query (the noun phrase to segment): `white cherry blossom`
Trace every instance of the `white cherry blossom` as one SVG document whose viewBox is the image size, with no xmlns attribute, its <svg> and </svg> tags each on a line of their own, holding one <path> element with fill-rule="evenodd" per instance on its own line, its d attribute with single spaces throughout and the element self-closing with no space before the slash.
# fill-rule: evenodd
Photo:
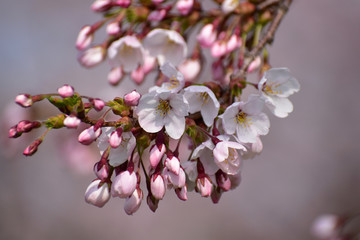
<svg viewBox="0 0 360 240">
<path fill-rule="evenodd" d="M 300 90 L 300 86 L 299 82 L 295 79 L 287 68 L 274 68 L 265 72 L 263 76 L 258 85 L 259 93 L 264 97 L 266 105 L 273 114 L 278 117 L 282 118 L 287 117 L 289 113 L 293 111 L 293 106 L 291 102 L 287 97 Z"/>
<path fill-rule="evenodd" d="M 213 125 L 214 120 L 218 114 L 219 109 L 220 105 L 215 95 L 208 87 L 204 86 L 190 86 L 184 89 L 184 96 L 190 104 L 189 105 L 189 111 L 191 114 L 200 111 L 205 124 L 209 127 Z"/>
<path fill-rule="evenodd" d="M 186 57 L 187 51 L 187 46 L 185 41 L 183 37 L 177 32 L 173 30 L 159 29 L 159 28 L 153 30 L 147 34 L 143 41 L 144 48 L 148 50 L 151 56 L 156 57 L 160 65 L 163 65 L 167 60 L 171 63 L 176 66 L 182 63 Z"/>
<path fill-rule="evenodd" d="M 264 103 L 260 96 L 252 94 L 249 97 L 247 102 L 236 102 L 231 105 L 227 108 L 222 116 L 222 125 L 226 133 L 230 135 L 234 134 L 236 131 L 237 138 L 240 142 L 247 143 L 255 143 L 258 135 L 265 135 L 269 132 L 270 123 L 267 115 L 262 112 L 263 107 Z"/>
<path fill-rule="evenodd" d="M 114 42 L 110 46 L 108 50 L 108 56 L 112 67 L 117 67 L 122 66 L 122 69 L 126 72 L 130 72 L 138 67 L 138 66 L 143 64 L 144 58 L 143 48 L 139 40 L 134 36 L 126 36 Z"/>
<path fill-rule="evenodd" d="M 179 139 L 183 135 L 185 128 L 185 116 L 187 116 L 189 108 L 187 100 L 185 99 L 183 95 L 169 92 L 159 92 L 153 91 L 149 93 L 142 96 L 136 109 L 136 113 L 138 116 L 138 120 L 140 125 L 145 131 L 150 133 L 154 133 L 159 132 L 164 126 L 167 133 L 171 138 L 175 139 Z"/>
</svg>

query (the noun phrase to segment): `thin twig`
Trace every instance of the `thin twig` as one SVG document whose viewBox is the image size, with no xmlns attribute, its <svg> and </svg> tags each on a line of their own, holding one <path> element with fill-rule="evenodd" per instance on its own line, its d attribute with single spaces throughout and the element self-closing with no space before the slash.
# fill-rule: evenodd
<svg viewBox="0 0 360 240">
<path fill-rule="evenodd" d="M 246 57 L 245 56 L 244 62 L 241 68 L 237 73 L 233 74 L 232 79 L 244 79 L 246 74 L 246 72 L 251 62 L 258 56 L 265 46 L 265 45 L 270 43 L 273 41 L 275 33 L 278 28 L 281 21 L 285 15 L 288 10 L 288 9 L 292 2 L 292 0 L 283 0 L 280 4 L 278 8 L 278 10 L 272 22 L 267 31 L 260 40 L 259 42 Z"/>
</svg>

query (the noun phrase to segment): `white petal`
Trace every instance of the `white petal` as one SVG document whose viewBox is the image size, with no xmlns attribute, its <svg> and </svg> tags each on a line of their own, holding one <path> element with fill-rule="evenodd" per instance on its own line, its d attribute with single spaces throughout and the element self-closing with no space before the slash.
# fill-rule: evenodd
<svg viewBox="0 0 360 240">
<path fill-rule="evenodd" d="M 257 133 L 256 132 L 254 129 L 255 128 L 245 126 L 245 127 L 239 124 L 238 123 L 236 130 L 238 140 L 244 143 L 251 143 L 256 142 Z"/>
<path fill-rule="evenodd" d="M 259 114 L 263 109 L 264 104 L 264 100 L 260 95 L 252 94 L 248 97 L 248 98 L 247 102 L 242 106 L 242 110 L 247 114 L 252 115 Z"/>
<path fill-rule="evenodd" d="M 215 147 L 213 153 L 215 158 L 217 162 L 221 162 L 228 158 L 229 154 L 229 150 L 227 145 L 226 142 L 219 142 Z"/>
<path fill-rule="evenodd" d="M 251 116 L 251 122 L 254 124 L 250 125 L 250 128 L 254 129 L 254 130 L 257 134 L 258 135 L 264 135 L 268 134 L 269 130 L 270 124 L 269 120 L 266 114 L 262 113 L 258 115 Z M 253 140 L 252 143 L 256 142 L 256 137 L 254 142 Z"/>
<path fill-rule="evenodd" d="M 165 128 L 167 133 L 171 138 L 175 139 L 179 139 L 183 134 L 185 130 L 185 117 L 180 117 L 171 111 L 170 111 L 168 115 L 165 118 Z"/>
<path fill-rule="evenodd" d="M 275 68 L 271 69 L 266 72 L 265 73 L 263 78 L 265 78 L 267 83 L 279 84 L 279 85 L 276 89 L 276 90 L 281 92 L 276 94 L 276 95 L 280 97 L 287 97 L 300 90 L 300 85 L 298 81 L 292 75 L 289 70 L 290 69 L 284 68 Z"/>
<path fill-rule="evenodd" d="M 192 103 L 190 104 L 189 105 L 189 111 L 191 114 L 197 112 L 201 110 L 202 103 L 203 103 L 199 97 L 198 94 L 199 93 L 186 91 L 184 93 L 184 97 L 186 98 L 188 103 Z"/>
<path fill-rule="evenodd" d="M 218 114 L 219 108 L 216 107 L 213 101 L 211 101 L 211 100 L 204 104 L 201 110 L 201 114 L 203 118 L 205 124 L 209 127 L 213 125 L 214 120 L 217 116 Z"/>
<path fill-rule="evenodd" d="M 235 102 L 227 108 L 222 116 L 222 121 L 223 127 L 226 133 L 229 134 L 234 134 L 236 129 L 237 124 L 236 121 L 235 117 L 239 112 L 239 107 L 241 103 L 237 102 Z"/>
<path fill-rule="evenodd" d="M 175 114 L 179 116 L 187 116 L 189 111 L 189 106 L 187 101 L 184 97 L 183 95 L 177 94 L 172 98 L 170 100 L 170 105 L 172 108 L 172 112 L 173 110 Z"/>
<path fill-rule="evenodd" d="M 284 118 L 288 116 L 288 114 L 292 112 L 293 110 L 293 106 L 291 102 L 288 98 L 284 98 L 275 96 L 268 96 L 266 99 L 266 105 L 272 113 L 276 116 L 280 118 Z"/>
</svg>

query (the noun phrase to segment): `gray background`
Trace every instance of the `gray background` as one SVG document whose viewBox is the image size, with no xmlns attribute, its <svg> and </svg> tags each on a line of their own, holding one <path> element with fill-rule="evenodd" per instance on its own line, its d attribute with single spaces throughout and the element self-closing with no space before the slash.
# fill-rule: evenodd
<svg viewBox="0 0 360 240">
<path fill-rule="evenodd" d="M 6 141 L 7 128 L 21 119 L 16 106 L 2 115 L 2 142 L 0 176 L 0 239 L 118 239 L 311 239 L 310 230 L 311 223 L 316 216 L 323 213 L 354 213 L 360 211 L 360 162 L 359 137 L 360 133 L 359 84 L 360 0 L 339 1 L 333 0 L 296 0 L 279 28 L 270 56 L 272 65 L 276 67 L 287 66 L 301 83 L 302 90 L 291 98 L 296 110 L 286 119 L 280 119 L 270 116 L 271 124 L 270 133 L 263 138 L 264 152 L 259 156 L 244 163 L 242 184 L 235 190 L 224 194 L 219 204 L 213 205 L 210 200 L 201 198 L 198 194 L 190 193 L 188 202 L 179 201 L 173 192 L 167 193 L 156 214 L 151 213 L 144 201 L 138 212 L 130 218 L 123 211 L 123 200 L 113 198 L 102 210 L 87 204 L 82 200 L 85 189 L 94 176 L 90 169 L 94 156 L 76 156 L 83 167 L 77 170 L 64 160 L 69 157 L 68 151 L 58 151 L 55 145 L 63 145 L 64 137 L 62 132 L 71 133 L 66 130 L 51 133 L 36 155 L 30 158 L 23 157 L 21 152 L 41 131 L 10 143 Z M 0 92 L 0 112 L 4 110 L 19 92 L 38 93 L 53 92 L 64 83 L 71 84 L 80 92 L 86 95 L 102 97 L 107 100 L 117 95 L 121 96 L 136 86 L 125 82 L 114 89 L 109 86 L 106 79 L 108 68 L 107 63 L 91 70 L 84 69 L 77 63 L 74 42 L 80 28 L 101 18 L 89 10 L 90 1 L 27 0 L 23 1 L 1 1 L 0 14 Z M 48 108 L 49 104 L 42 103 L 35 109 L 46 112 L 34 115 L 40 119 L 56 112 Z"/>
</svg>

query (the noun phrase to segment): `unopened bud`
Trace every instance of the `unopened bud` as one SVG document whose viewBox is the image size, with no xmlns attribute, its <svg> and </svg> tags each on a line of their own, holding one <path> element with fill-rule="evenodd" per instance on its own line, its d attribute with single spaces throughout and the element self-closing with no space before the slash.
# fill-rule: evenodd
<svg viewBox="0 0 360 240">
<path fill-rule="evenodd" d="M 123 129 L 121 128 L 117 128 L 116 130 L 111 133 L 109 140 L 110 145 L 112 148 L 116 148 L 119 147 L 122 142 L 122 135 Z"/>
<path fill-rule="evenodd" d="M 128 8 L 131 4 L 131 0 L 115 0 L 114 2 L 113 0 L 113 5 L 119 6 L 124 8 Z"/>
<path fill-rule="evenodd" d="M 63 123 L 65 127 L 66 126 L 68 128 L 77 128 L 81 122 L 82 121 L 75 116 L 68 116 L 64 119 Z"/>
<path fill-rule="evenodd" d="M 25 107 L 30 107 L 33 103 L 31 95 L 27 94 L 21 94 L 17 96 L 16 95 L 15 102 L 21 106 L 27 108 Z"/>
<path fill-rule="evenodd" d="M 137 106 L 139 102 L 141 95 L 135 90 L 131 91 L 133 92 L 127 94 L 124 96 L 124 100 L 125 104 L 127 104 L 129 106 Z"/>
<path fill-rule="evenodd" d="M 315 237 L 322 239 L 332 239 L 336 237 L 337 236 L 340 229 L 341 223 L 342 225 L 342 220 L 339 216 L 331 214 L 326 214 L 320 216 L 316 218 L 312 226 L 312 232 Z"/>
<path fill-rule="evenodd" d="M 169 171 L 173 172 L 174 174 L 179 175 L 180 167 L 180 162 L 178 158 L 174 156 L 168 156 L 165 161 L 165 165 Z"/>
<path fill-rule="evenodd" d="M 101 160 L 100 162 L 95 163 L 94 168 L 95 175 L 100 179 L 103 180 L 107 178 L 108 178 L 109 170 L 109 166 L 106 164 L 102 164 Z"/>
<path fill-rule="evenodd" d="M 227 174 L 220 170 L 219 169 L 216 173 L 216 179 L 217 185 L 224 191 L 226 191 L 230 190 L 231 186 L 231 182 L 230 179 Z"/>
<path fill-rule="evenodd" d="M 193 6 L 194 2 L 194 0 L 178 0 L 176 4 L 176 7 L 179 12 L 183 15 L 187 15 L 191 10 Z"/>
<path fill-rule="evenodd" d="M 102 46 L 95 46 L 93 47 L 88 49 L 80 53 L 78 60 L 83 67 L 89 68 L 93 67 L 101 63 L 105 59 L 106 51 Z"/>
<path fill-rule="evenodd" d="M 16 126 L 12 126 L 9 130 L 9 134 L 8 137 L 11 138 L 16 138 L 21 136 L 22 134 L 22 132 L 18 132 L 17 129 L 17 125 L 14 125 Z"/>
<path fill-rule="evenodd" d="M 61 97 L 65 98 L 68 97 L 72 97 L 74 94 L 74 88 L 72 86 L 65 84 L 64 86 L 59 88 L 58 90 L 58 94 L 59 93 Z"/>
<path fill-rule="evenodd" d="M 24 150 L 23 154 L 26 156 L 31 156 L 38 150 L 38 146 L 42 143 L 42 139 L 38 139 L 36 140 Z"/>
<path fill-rule="evenodd" d="M 159 149 L 156 144 L 152 146 L 150 150 L 150 154 L 149 158 L 150 160 L 150 164 L 152 168 L 156 168 L 156 167 L 161 160 L 166 150 L 166 148 L 164 144 L 161 144 Z"/>
<path fill-rule="evenodd" d="M 110 197 L 109 188 L 107 183 L 101 183 L 101 179 L 95 179 L 87 188 L 85 194 L 85 201 L 88 203 L 98 207 L 102 207 L 109 201 Z"/>
<path fill-rule="evenodd" d="M 112 21 L 114 22 L 110 22 L 106 27 L 106 30 L 107 34 L 111 35 L 115 35 L 119 34 L 121 30 L 120 25 L 118 21 Z"/>
<path fill-rule="evenodd" d="M 196 185 L 197 189 L 200 193 L 202 197 L 209 197 L 211 195 L 212 189 L 212 185 L 211 180 L 206 176 L 202 176 L 204 177 L 198 177 Z"/>
<path fill-rule="evenodd" d="M 136 189 L 137 179 L 135 172 L 133 170 L 131 173 L 127 170 L 122 172 L 118 175 L 115 178 L 112 185 L 111 192 L 112 196 L 115 197 L 117 196 L 121 198 L 125 198 L 131 196 L 135 190 Z"/>
<path fill-rule="evenodd" d="M 149 21 L 159 21 L 163 20 L 166 15 L 167 11 L 164 9 L 160 9 L 162 10 L 155 10 L 150 13 L 147 19 Z"/>
<path fill-rule="evenodd" d="M 214 204 L 217 204 L 219 201 L 221 197 L 222 193 L 220 189 L 218 188 L 216 189 L 213 191 L 212 191 L 211 195 L 211 199 Z"/>
<path fill-rule="evenodd" d="M 85 145 L 89 145 L 90 144 L 98 138 L 96 137 L 99 137 L 101 133 L 101 128 L 98 128 L 95 132 L 94 127 L 95 126 L 92 126 L 82 131 L 79 136 L 78 139 L 79 142 Z"/>
<path fill-rule="evenodd" d="M 187 186 L 185 185 L 184 187 L 175 189 L 175 191 L 179 199 L 185 201 L 187 200 Z"/>
<path fill-rule="evenodd" d="M 125 199 L 124 210 L 127 213 L 125 214 L 131 215 L 136 212 L 139 208 L 141 204 L 143 197 L 143 193 L 141 189 L 139 188 L 137 188 L 132 194 L 131 196 Z"/>
<path fill-rule="evenodd" d="M 82 28 L 79 33 L 76 42 L 76 48 L 79 50 L 83 50 L 89 46 L 93 40 L 93 38 L 92 27 L 88 25 Z"/>
<path fill-rule="evenodd" d="M 140 67 L 139 65 L 139 67 L 131 72 L 131 78 L 136 84 L 140 85 L 143 81 L 145 76 L 144 72 L 141 65 Z"/>
<path fill-rule="evenodd" d="M 98 98 L 94 98 L 96 99 L 91 99 L 92 105 L 93 103 L 94 108 L 96 111 L 100 111 L 104 108 L 105 104 L 106 103 L 102 100 Z"/>
<path fill-rule="evenodd" d="M 155 212 L 157 210 L 158 206 L 159 200 L 155 199 L 153 196 L 149 195 L 147 197 L 147 204 L 149 207 L 151 211 Z"/>
<path fill-rule="evenodd" d="M 247 73 L 251 73 L 253 72 L 259 68 L 261 64 L 261 59 L 258 55 L 250 64 L 247 70 L 249 72 Z"/>
<path fill-rule="evenodd" d="M 215 28 L 213 24 L 206 24 L 200 31 L 200 32 L 197 37 L 197 41 L 199 42 L 202 47 L 211 47 L 215 41 L 216 39 L 217 34 Z"/>
<path fill-rule="evenodd" d="M 156 173 L 151 176 L 150 181 L 151 192 L 154 197 L 155 198 L 159 200 L 163 199 L 163 198 L 165 194 L 165 184 L 163 176 L 161 176 L 161 175 Z"/>
<path fill-rule="evenodd" d="M 121 67 L 114 67 L 116 68 L 112 68 L 108 75 L 108 80 L 111 85 L 115 86 L 122 80 L 123 76 L 124 76 L 123 71 Z"/>
</svg>

